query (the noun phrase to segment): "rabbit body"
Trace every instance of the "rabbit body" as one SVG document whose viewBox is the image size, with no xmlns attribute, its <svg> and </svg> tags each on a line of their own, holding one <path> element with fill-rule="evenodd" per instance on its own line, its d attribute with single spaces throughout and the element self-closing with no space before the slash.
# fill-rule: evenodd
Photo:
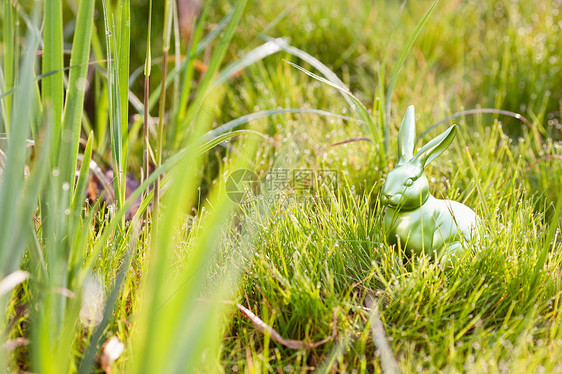
<svg viewBox="0 0 562 374">
<path fill-rule="evenodd" d="M 475 231 L 477 222 L 477 217 L 473 210 L 462 204 L 451 200 L 442 200 L 429 195 L 428 199 L 419 208 L 409 211 L 403 211 L 388 207 L 384 216 L 384 224 L 389 242 L 396 244 L 400 240 L 401 245 L 406 247 L 408 252 L 418 254 L 436 251 L 440 256 L 453 253 L 463 249 L 460 242 L 462 234 L 469 241 Z"/>
<path fill-rule="evenodd" d="M 419 254 L 423 253 L 430 254 L 436 252 L 439 257 L 454 257 L 462 251 L 461 234 L 468 240 L 477 233 L 477 216 L 472 209 L 460 203 L 454 201 L 437 199 L 429 193 L 429 184 L 424 172 L 425 166 L 447 149 L 456 134 L 455 124 L 425 145 L 414 156 L 415 134 L 414 107 L 410 106 L 407 111 L 401 125 L 398 137 L 398 150 L 399 162 L 396 168 L 390 171 L 383 186 L 381 200 L 386 206 L 384 218 L 384 228 L 389 242 L 394 244 L 398 243 L 409 252 Z"/>
</svg>

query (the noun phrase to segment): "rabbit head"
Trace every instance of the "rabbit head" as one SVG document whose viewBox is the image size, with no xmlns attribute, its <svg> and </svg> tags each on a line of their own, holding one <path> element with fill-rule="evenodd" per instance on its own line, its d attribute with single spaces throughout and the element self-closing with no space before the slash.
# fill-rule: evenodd
<svg viewBox="0 0 562 374">
<path fill-rule="evenodd" d="M 384 204 L 399 210 L 411 210 L 419 208 L 429 198 L 429 187 L 427 177 L 425 176 L 424 167 L 446 150 L 456 135 L 456 125 L 452 126 L 421 148 L 415 155 L 413 154 L 416 141 L 415 119 L 414 106 L 409 106 L 401 124 L 398 136 L 398 153 L 399 161 L 397 167 L 390 171 L 388 174 L 382 190 L 382 200 Z"/>
</svg>

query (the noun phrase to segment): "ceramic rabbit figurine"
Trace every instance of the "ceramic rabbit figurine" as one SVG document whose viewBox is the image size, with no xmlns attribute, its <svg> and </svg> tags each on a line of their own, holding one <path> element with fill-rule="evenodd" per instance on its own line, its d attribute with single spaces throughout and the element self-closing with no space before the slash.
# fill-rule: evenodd
<svg viewBox="0 0 562 374">
<path fill-rule="evenodd" d="M 397 166 L 389 172 L 382 190 L 382 201 L 386 206 L 386 211 L 384 217 L 384 226 L 389 242 L 396 244 L 399 239 L 402 246 L 410 253 L 433 255 L 434 251 L 443 263 L 462 253 L 461 234 L 469 239 L 476 234 L 477 216 L 469 207 L 454 201 L 437 199 L 429 193 L 429 185 L 423 169 L 433 160 L 446 150 L 456 135 L 456 125 L 452 126 L 422 147 L 415 155 L 413 154 L 416 138 L 414 107 L 410 105 L 402 121 L 398 136 L 398 151 L 399 161 Z"/>
</svg>

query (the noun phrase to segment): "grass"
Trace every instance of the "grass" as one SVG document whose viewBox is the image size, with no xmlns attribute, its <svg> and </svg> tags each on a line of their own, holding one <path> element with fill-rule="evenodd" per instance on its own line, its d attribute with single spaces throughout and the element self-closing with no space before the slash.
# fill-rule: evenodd
<svg viewBox="0 0 562 374">
<path fill-rule="evenodd" d="M 402 372 L 562 372 L 561 252 L 560 232 L 562 200 L 560 52 L 562 45 L 558 2 L 383 2 L 375 4 L 354 0 L 330 3 L 311 0 L 290 4 L 275 2 L 206 2 L 188 40 L 182 39 L 178 26 L 182 16 L 171 0 L 163 7 L 138 5 L 135 1 L 51 1 L 22 6 L 6 1 L 1 10 L 0 62 L 0 195 L 0 301 L 4 312 L 0 324 L 0 365 L 11 372 L 310 372 L 393 372 L 379 339 L 381 322 L 391 354 Z M 386 174 L 395 163 L 397 129 L 406 106 L 415 104 L 419 134 L 427 130 L 424 141 L 455 121 L 459 133 L 448 151 L 426 170 L 434 196 L 459 201 L 473 208 L 484 222 L 480 242 L 467 243 L 461 259 L 449 268 L 442 268 L 429 257 L 411 258 L 385 242 L 379 193 Z M 242 169 L 251 169 L 258 179 L 246 201 L 232 201 L 230 173 Z M 102 197 L 90 201 L 95 166 L 114 174 Z M 113 363 L 103 345 L 115 336 L 124 344 L 123 354 Z M 500 114 L 502 110 L 519 113 L 526 121 Z M 141 184 L 127 192 L 126 185 Z"/>
<path fill-rule="evenodd" d="M 482 122 L 472 127 L 486 134 L 485 141 L 470 148 L 471 152 L 480 155 L 474 162 L 479 174 L 493 177 L 493 181 L 481 181 L 486 188 L 482 199 L 470 181 L 481 177 L 473 176 L 462 147 L 449 151 L 450 160 L 438 162 L 441 178 L 433 183 L 446 185 L 449 193 L 443 196 L 462 201 L 473 207 L 486 222 L 482 241 L 467 252 L 453 269 L 441 269 L 426 258 L 403 261 L 400 253 L 385 244 L 381 226 L 382 215 L 376 201 L 376 191 L 355 192 L 343 183 L 335 196 L 330 194 L 318 204 L 280 205 L 273 208 L 272 216 L 261 222 L 248 215 L 243 222 L 250 222 L 251 231 L 260 233 L 255 242 L 257 260 L 247 266 L 242 297 L 257 315 L 266 316 L 268 323 L 277 327 L 281 335 L 313 341 L 329 335 L 332 309 L 338 310 L 339 343 L 346 346 L 336 353 L 335 371 L 381 371 L 381 366 L 370 338 L 369 313 L 365 307 L 365 297 L 372 293 L 380 300 L 384 325 L 401 368 L 405 371 L 499 371 L 516 372 L 544 368 L 547 373 L 560 370 L 559 356 L 548 352 L 560 352 L 559 317 L 560 279 L 560 252 L 554 248 L 549 254 L 544 269 L 536 266 L 542 249 L 552 247 L 547 232 L 558 224 L 537 211 L 538 196 L 528 192 L 530 188 L 515 177 L 522 172 L 520 165 L 506 161 L 515 158 L 508 139 L 498 127 L 486 129 Z M 255 331 L 248 338 L 229 341 L 227 363 L 245 370 L 252 365 L 264 371 L 289 365 L 320 367 L 338 343 L 328 344 L 320 350 L 294 352 L 286 348 L 272 347 Z M 234 331 L 251 331 L 252 327 L 246 318 L 238 318 Z M 501 162 L 489 163 L 487 154 L 492 145 Z M 248 344 L 255 347 L 250 360 L 245 352 Z M 484 203 L 492 214 L 485 215 Z M 533 283 L 535 274 L 542 280 Z M 559 241 L 552 244 L 560 248 Z"/>
</svg>

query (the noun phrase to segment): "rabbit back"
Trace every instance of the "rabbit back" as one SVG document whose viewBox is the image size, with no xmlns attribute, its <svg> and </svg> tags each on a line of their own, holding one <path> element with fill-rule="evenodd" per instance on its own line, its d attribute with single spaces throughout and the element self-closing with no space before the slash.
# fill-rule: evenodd
<svg viewBox="0 0 562 374">
<path fill-rule="evenodd" d="M 407 252 L 419 254 L 425 253 L 429 254 L 436 250 L 440 254 L 443 249 L 461 240 L 460 234 L 468 240 L 476 233 L 477 216 L 471 209 L 464 205 L 455 201 L 435 199 L 431 194 L 426 202 L 418 209 L 407 211 L 398 211 L 388 207 L 384 217 L 385 230 L 390 243 L 397 244 L 399 239 L 401 245 Z"/>
<path fill-rule="evenodd" d="M 477 215 L 472 209 L 461 203 L 450 200 L 446 200 L 434 199 L 435 209 L 434 207 L 435 229 L 433 239 L 433 248 L 438 250 L 452 242 L 461 240 L 460 235 L 463 235 L 467 241 L 478 235 L 477 226 Z"/>
</svg>

